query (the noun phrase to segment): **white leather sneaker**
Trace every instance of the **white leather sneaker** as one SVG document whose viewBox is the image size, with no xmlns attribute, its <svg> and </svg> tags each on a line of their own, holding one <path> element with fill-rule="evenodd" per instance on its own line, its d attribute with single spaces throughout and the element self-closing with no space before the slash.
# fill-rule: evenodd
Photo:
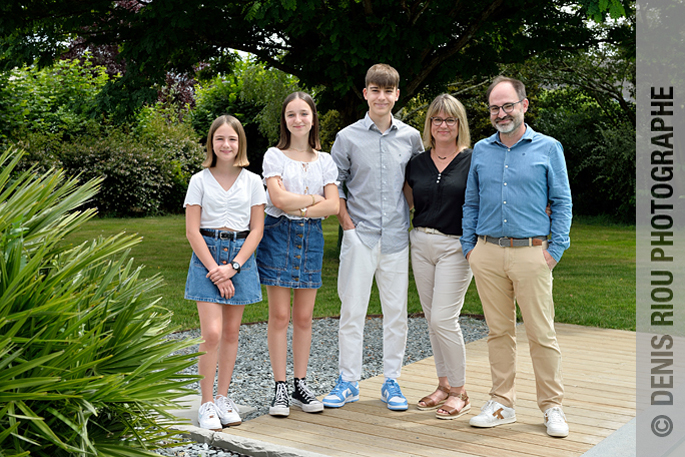
<svg viewBox="0 0 685 457">
<path fill-rule="evenodd" d="M 198 423 L 200 428 L 209 429 L 215 431 L 221 431 L 222 427 L 215 404 L 212 402 L 206 402 L 199 407 L 198 414 Z"/>
<path fill-rule="evenodd" d="M 481 413 L 478 415 L 470 419 L 470 426 L 486 428 L 516 422 L 515 409 L 507 407 L 493 400 L 489 400 L 481 409 Z"/>
<path fill-rule="evenodd" d="M 565 414 L 563 412 L 562 408 L 557 406 L 547 409 L 544 413 L 544 424 L 547 429 L 547 434 L 553 437 L 567 437 L 569 433 L 569 426 L 566 420 Z"/>
<path fill-rule="evenodd" d="M 218 395 L 215 399 L 215 403 L 217 411 L 221 423 L 224 427 L 241 425 L 241 419 L 239 413 L 238 408 L 232 400 L 222 395 Z"/>
</svg>

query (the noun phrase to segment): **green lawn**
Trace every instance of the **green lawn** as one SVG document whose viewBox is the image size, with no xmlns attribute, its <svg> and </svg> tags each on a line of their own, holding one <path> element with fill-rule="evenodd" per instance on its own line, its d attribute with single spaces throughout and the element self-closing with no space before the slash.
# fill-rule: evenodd
<svg viewBox="0 0 685 457">
<path fill-rule="evenodd" d="M 572 245 L 554 271 L 554 291 L 556 307 L 556 321 L 561 322 L 600 327 L 635 330 L 635 231 L 633 226 L 616 226 L 586 220 L 574 221 L 571 233 Z M 67 242 L 74 243 L 100 236 L 106 236 L 124 231 L 141 235 L 143 240 L 130 252 L 137 264 L 145 264 L 143 278 L 159 273 L 165 278 L 165 286 L 160 290 L 163 305 L 172 310 L 175 316 L 174 323 L 184 329 L 199 327 L 195 303 L 182 299 L 191 249 L 185 237 L 184 217 L 180 215 L 148 218 L 120 219 L 96 219 L 89 222 L 67 238 Z M 318 293 L 315 317 L 338 316 L 340 304 L 337 294 L 336 284 L 338 260 L 337 255 L 338 224 L 336 218 L 330 218 L 323 223 L 326 245 L 323 272 L 323 286 Z M 246 306 L 243 322 L 258 322 L 267 320 L 268 310 L 265 291 L 262 303 Z M 482 310 L 473 281 L 466 296 L 463 313 L 481 315 Z M 412 276 L 409 291 L 409 313 L 419 313 L 421 309 Z M 374 286 L 368 314 L 380 314 L 381 310 L 377 291 Z"/>
</svg>

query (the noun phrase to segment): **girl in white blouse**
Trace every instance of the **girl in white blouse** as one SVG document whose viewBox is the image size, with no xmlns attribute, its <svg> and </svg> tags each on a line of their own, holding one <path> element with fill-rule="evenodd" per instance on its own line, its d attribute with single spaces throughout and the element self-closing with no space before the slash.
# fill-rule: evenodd
<svg viewBox="0 0 685 457">
<path fill-rule="evenodd" d="M 204 377 L 200 382 L 202 400 L 198 415 L 199 427 L 217 430 L 242 423 L 237 407 L 227 395 L 237 354 L 239 329 L 245 304 L 261 302 L 262 298 L 257 269 L 253 254 L 263 235 L 263 214 L 266 196 L 259 176 L 243 168 L 248 165 L 245 133 L 239 121 L 234 116 L 224 115 L 213 121 L 208 134 L 204 170 L 191 177 L 184 204 L 186 211 L 186 234 L 193 251 L 186 284 L 185 298 L 197 302 L 203 341 L 198 350 L 206 353 L 198 358 L 198 372 Z M 214 398 L 214 382 L 218 363 L 218 395 Z"/>
<path fill-rule="evenodd" d="M 284 99 L 280 124 L 280 142 L 266 152 L 263 161 L 263 177 L 268 190 L 264 236 L 256 254 L 261 283 L 266 285 L 269 305 L 268 344 L 273 373 L 276 384 L 274 398 L 270 407 L 270 415 L 288 416 L 290 404 L 308 412 L 320 412 L 324 407 L 307 386 L 305 379 L 310 351 L 312 319 L 317 289 L 321 286 L 321 271 L 323 256 L 323 234 L 321 224 L 322 218 L 338 213 L 337 169 L 329 153 L 320 152 L 318 115 L 314 101 L 307 93 L 295 92 Z M 294 387 L 291 399 L 286 384 L 287 344 L 287 330 L 291 313 L 291 288 L 292 292 Z"/>
</svg>

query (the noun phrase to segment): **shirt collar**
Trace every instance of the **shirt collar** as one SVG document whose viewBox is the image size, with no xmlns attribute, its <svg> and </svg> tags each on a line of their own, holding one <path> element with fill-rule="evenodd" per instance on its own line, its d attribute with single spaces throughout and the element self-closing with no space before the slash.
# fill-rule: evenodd
<svg viewBox="0 0 685 457">
<path fill-rule="evenodd" d="M 375 123 L 371 119 L 369 115 L 368 110 L 363 120 L 363 125 L 366 130 L 370 130 L 373 127 L 375 127 Z M 389 129 L 387 130 L 395 130 L 399 128 L 397 122 L 398 121 L 393 115 L 391 118 L 391 125 Z M 376 126 L 376 130 L 378 130 L 377 128 Z"/>
<path fill-rule="evenodd" d="M 517 145 L 523 141 L 529 142 L 533 140 L 533 136 L 537 133 L 525 122 L 526 130 L 523 135 L 516 144 L 515 143 L 512 147 Z M 500 134 L 501 133 L 497 132 L 487 139 L 488 142 L 492 144 L 498 144 L 504 146 L 500 139 Z"/>
</svg>

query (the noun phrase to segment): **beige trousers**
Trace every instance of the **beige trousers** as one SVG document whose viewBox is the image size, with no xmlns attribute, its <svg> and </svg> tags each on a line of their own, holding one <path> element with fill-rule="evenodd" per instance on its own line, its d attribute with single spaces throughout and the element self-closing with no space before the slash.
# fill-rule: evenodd
<svg viewBox="0 0 685 457">
<path fill-rule="evenodd" d="M 491 243 L 486 243 L 479 238 L 476 246 L 471 252 L 469 259 L 489 329 L 488 346 L 493 386 L 490 392 L 492 399 L 508 407 L 514 407 L 516 399 L 515 388 L 516 364 L 516 302 L 520 308 L 528 339 L 535 376 L 538 407 L 543 411 L 551 407 L 561 406 L 564 391 L 561 369 L 561 353 L 558 345 L 554 324 L 554 306 L 552 294 L 552 273 L 546 263 L 543 252 L 546 246 L 517 247 L 503 248 Z"/>
<path fill-rule="evenodd" d="M 472 278 L 472 274 L 468 263 L 464 257 L 459 237 L 451 237 L 440 234 L 429 234 L 415 229 L 410 232 L 412 266 L 417 289 L 428 327 L 438 377 L 447 377 L 451 387 L 465 386 L 465 348 L 463 336 L 459 321 L 459 316 L 464 303 L 464 298 Z"/>
</svg>

